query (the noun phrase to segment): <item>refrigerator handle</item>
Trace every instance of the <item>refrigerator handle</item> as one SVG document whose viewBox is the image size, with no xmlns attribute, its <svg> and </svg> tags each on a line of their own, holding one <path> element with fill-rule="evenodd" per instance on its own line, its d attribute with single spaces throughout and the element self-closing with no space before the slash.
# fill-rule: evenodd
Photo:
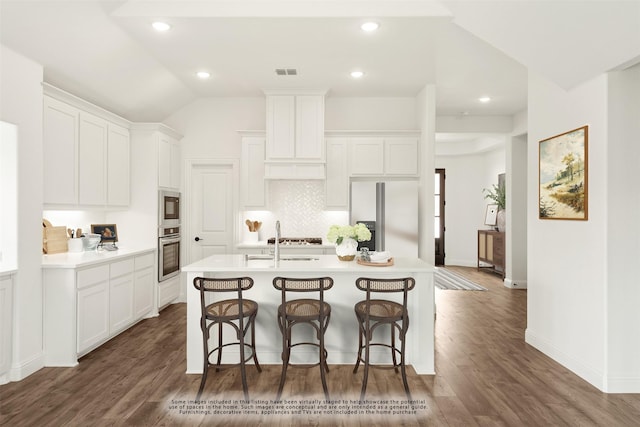
<svg viewBox="0 0 640 427">
<path fill-rule="evenodd" d="M 376 235 L 375 250 L 378 251 L 385 251 L 385 182 L 376 182 L 376 216 L 375 231 Z"/>
</svg>

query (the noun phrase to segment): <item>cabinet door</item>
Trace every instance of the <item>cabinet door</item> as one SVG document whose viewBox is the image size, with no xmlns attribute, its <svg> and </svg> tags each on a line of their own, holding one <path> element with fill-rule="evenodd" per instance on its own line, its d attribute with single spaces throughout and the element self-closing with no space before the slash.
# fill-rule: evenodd
<svg viewBox="0 0 640 427">
<path fill-rule="evenodd" d="M 306 160 L 322 160 L 324 152 L 324 96 L 318 95 L 303 95 L 301 96 L 296 96 L 295 103 L 295 158 Z"/>
<path fill-rule="evenodd" d="M 44 204 L 77 204 L 78 200 L 76 187 L 78 130 L 79 110 L 45 95 L 43 105 L 43 176 L 44 180 L 43 199 Z"/>
<path fill-rule="evenodd" d="M 295 155 L 295 100 L 294 96 L 284 95 L 276 95 L 274 96 L 267 96 L 267 116 L 266 129 L 267 133 L 266 150 L 267 160 L 280 159 L 293 159 Z"/>
<path fill-rule="evenodd" d="M 331 138 L 326 140 L 326 169 L 325 192 L 325 204 L 327 208 L 337 208 L 348 209 L 348 196 L 349 188 L 347 140 L 344 138 Z"/>
<path fill-rule="evenodd" d="M 110 334 L 112 335 L 124 329 L 134 321 L 134 277 L 133 272 L 110 280 Z"/>
<path fill-rule="evenodd" d="M 385 138 L 385 175 L 405 175 L 416 176 L 418 173 L 418 140 L 415 138 L 408 138 L 401 137 L 397 138 Z"/>
<path fill-rule="evenodd" d="M 160 134 L 158 145 L 158 186 L 160 187 L 171 188 L 172 184 L 171 179 L 171 173 L 172 169 L 171 160 L 171 138 L 165 135 Z"/>
<path fill-rule="evenodd" d="M 107 121 L 89 114 L 81 112 L 79 124 L 78 163 L 78 172 L 79 204 L 84 205 L 104 205 L 106 202 L 106 175 L 107 135 Z"/>
<path fill-rule="evenodd" d="M 109 126 L 107 153 L 107 204 L 111 206 L 128 206 L 130 193 L 130 140 L 129 131 L 122 127 L 111 124 Z"/>
<path fill-rule="evenodd" d="M 109 334 L 109 289 L 107 275 L 103 281 L 77 291 L 77 310 L 78 315 L 77 332 L 78 339 L 77 346 L 78 353 L 81 353 L 93 346 L 100 343 L 108 338 Z"/>
<path fill-rule="evenodd" d="M 149 253 L 144 255 L 136 256 L 135 261 L 134 294 L 134 310 L 135 320 L 142 318 L 153 309 L 153 302 L 155 278 L 155 253 Z"/>
<path fill-rule="evenodd" d="M 4 278 L 0 278 L 0 377 L 2 376 L 10 370 L 11 362 L 11 346 L 13 326 L 12 323 L 13 303 L 12 292 L 13 286 L 11 277 L 6 277 Z"/>
<path fill-rule="evenodd" d="M 261 137 L 244 137 L 242 141 L 241 168 L 241 183 L 242 203 L 245 207 L 252 208 L 264 208 L 266 204 L 265 197 L 265 164 L 264 160 L 265 152 L 265 139 Z"/>
<path fill-rule="evenodd" d="M 350 140 L 350 169 L 352 175 L 382 175 L 384 172 L 384 138 L 372 138 L 364 137 L 362 138 L 354 138 Z"/>
<path fill-rule="evenodd" d="M 181 171 L 181 152 L 179 142 L 174 139 L 171 139 L 170 146 L 170 184 L 171 188 L 176 189 L 180 189 Z"/>
</svg>

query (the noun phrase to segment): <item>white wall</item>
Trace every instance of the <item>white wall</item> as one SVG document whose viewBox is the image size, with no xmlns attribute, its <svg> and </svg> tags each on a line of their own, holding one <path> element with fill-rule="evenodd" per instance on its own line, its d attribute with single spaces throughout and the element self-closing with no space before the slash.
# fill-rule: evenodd
<svg viewBox="0 0 640 427">
<path fill-rule="evenodd" d="M 609 90 L 608 177 L 608 190 L 606 204 L 608 208 L 607 231 L 608 244 L 607 265 L 607 282 L 608 286 L 606 311 L 608 316 L 607 333 L 607 379 L 606 390 L 613 392 L 640 393 L 640 310 L 638 306 L 640 299 L 640 286 L 638 286 L 637 265 L 640 258 L 640 224 L 638 220 L 640 209 L 640 167 L 640 145 L 637 140 L 640 133 L 640 64 L 628 70 L 611 73 L 609 77 Z"/>
<path fill-rule="evenodd" d="M 447 156 L 437 156 L 435 160 L 435 168 L 445 168 L 446 175 L 445 194 L 446 199 L 445 218 L 446 223 L 445 244 L 445 265 L 477 266 L 477 230 L 491 228 L 484 225 L 486 207 L 491 201 L 484 199 L 483 188 L 489 188 L 498 183 L 498 174 L 505 172 L 505 148 L 503 146 L 492 151 L 465 155 Z"/>
<path fill-rule="evenodd" d="M 416 97 L 394 98 L 367 97 L 363 98 L 335 98 L 328 96 L 325 101 L 325 129 L 330 130 L 413 130 L 419 128 L 416 112 Z"/>
<path fill-rule="evenodd" d="M 529 130 L 528 163 L 528 296 L 526 341 L 575 372 L 598 388 L 603 389 L 605 358 L 607 227 L 607 191 L 616 189 L 608 188 L 607 167 L 608 146 L 607 123 L 607 77 L 603 75 L 567 92 L 531 72 L 529 76 L 528 126 Z M 588 221 L 538 220 L 538 141 L 579 127 L 589 124 L 589 168 Z"/>
<path fill-rule="evenodd" d="M 18 126 L 18 168 L 17 228 L 19 232 L 17 262 L 18 271 L 15 276 L 13 350 L 10 380 L 19 380 L 43 367 L 42 339 L 42 288 L 41 271 L 43 182 L 42 167 L 42 89 L 43 67 L 0 44 L 0 120 L 12 123 Z"/>
</svg>

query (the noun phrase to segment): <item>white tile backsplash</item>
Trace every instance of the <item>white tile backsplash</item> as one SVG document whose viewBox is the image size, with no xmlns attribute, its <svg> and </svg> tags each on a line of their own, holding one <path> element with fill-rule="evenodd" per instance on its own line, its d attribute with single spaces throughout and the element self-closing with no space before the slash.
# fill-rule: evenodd
<svg viewBox="0 0 640 427">
<path fill-rule="evenodd" d="M 260 239 L 264 240 L 275 235 L 275 221 L 280 220 L 282 235 L 286 237 L 318 237 L 325 238 L 329 227 L 333 224 L 348 224 L 348 211 L 325 211 L 325 203 L 324 182 L 315 180 L 275 180 L 269 182 L 269 211 L 245 211 L 241 219 L 242 225 L 246 219 L 263 221 L 263 225 L 260 231 Z"/>
</svg>

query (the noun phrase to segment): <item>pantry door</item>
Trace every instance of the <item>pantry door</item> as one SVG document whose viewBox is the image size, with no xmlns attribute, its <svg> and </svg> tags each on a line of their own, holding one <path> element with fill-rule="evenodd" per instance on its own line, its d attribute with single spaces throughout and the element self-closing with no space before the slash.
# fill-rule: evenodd
<svg viewBox="0 0 640 427">
<path fill-rule="evenodd" d="M 235 243 L 235 233 L 237 213 L 239 186 L 238 163 L 234 160 L 215 161 L 199 160 L 191 160 L 187 161 L 189 172 L 186 177 L 189 181 L 185 187 L 188 191 L 186 203 L 187 211 L 185 216 L 189 221 L 183 240 L 188 253 L 188 263 L 192 263 L 214 254 L 232 254 Z"/>
</svg>

